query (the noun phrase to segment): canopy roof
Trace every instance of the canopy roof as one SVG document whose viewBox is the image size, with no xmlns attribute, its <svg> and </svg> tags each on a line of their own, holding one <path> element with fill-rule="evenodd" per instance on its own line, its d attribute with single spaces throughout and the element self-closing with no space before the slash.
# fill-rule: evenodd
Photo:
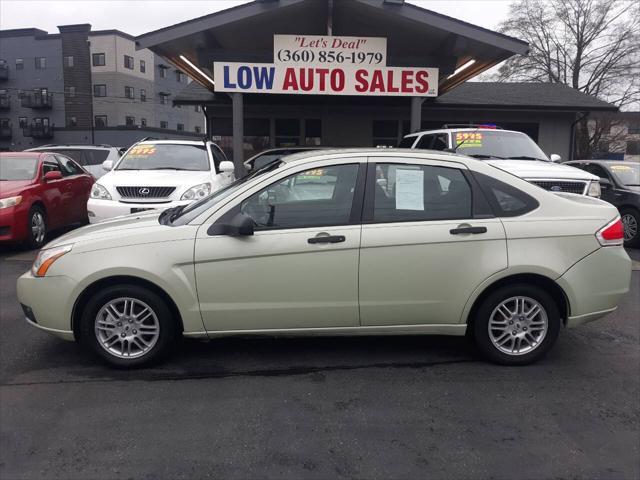
<svg viewBox="0 0 640 480">
<path fill-rule="evenodd" d="M 209 74 L 214 61 L 273 62 L 273 34 L 290 34 L 326 35 L 330 27 L 333 35 L 387 37 L 388 66 L 436 67 L 440 69 L 440 94 L 516 54 L 526 54 L 529 50 L 526 42 L 397 0 L 258 0 L 141 35 L 136 39 L 139 48 L 148 48 L 167 59 L 177 67 L 208 87 L 214 89 L 198 73 L 179 57 L 184 56 Z M 450 78 L 456 69 L 470 61 L 476 60 L 472 65 Z"/>
</svg>

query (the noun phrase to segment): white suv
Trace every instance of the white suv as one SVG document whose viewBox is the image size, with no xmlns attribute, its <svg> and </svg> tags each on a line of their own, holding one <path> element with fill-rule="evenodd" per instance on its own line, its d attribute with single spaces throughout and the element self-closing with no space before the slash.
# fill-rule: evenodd
<svg viewBox="0 0 640 480">
<path fill-rule="evenodd" d="M 442 129 L 417 132 L 405 136 L 398 147 L 402 148 L 425 149 L 455 152 L 479 159 L 550 191 L 570 193 L 600 197 L 600 188 L 599 177 L 579 169 L 558 163 L 560 156 L 552 154 L 550 160 L 546 155 L 530 137 L 521 132 L 504 130 L 491 126 L 485 126 L 458 128 L 450 128 L 446 125 Z"/>
<path fill-rule="evenodd" d="M 88 204 L 89 222 L 94 223 L 110 218 L 155 209 L 163 209 L 184 205 L 204 197 L 230 183 L 234 180 L 234 166 L 217 145 L 209 141 L 153 140 L 144 140 L 131 146 L 115 165 L 109 159 L 103 163 L 103 168 L 109 171 L 93 186 Z"/>
</svg>

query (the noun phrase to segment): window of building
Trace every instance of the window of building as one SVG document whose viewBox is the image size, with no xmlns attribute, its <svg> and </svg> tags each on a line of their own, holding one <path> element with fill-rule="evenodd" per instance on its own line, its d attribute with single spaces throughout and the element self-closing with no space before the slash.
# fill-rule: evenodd
<svg viewBox="0 0 640 480">
<path fill-rule="evenodd" d="M 129 99 L 134 99 L 134 88 L 129 86 L 125 86 L 125 97 Z"/>
<path fill-rule="evenodd" d="M 65 92 L 68 97 L 75 97 L 76 91 L 76 87 L 74 86 L 69 86 L 65 88 Z"/>
<path fill-rule="evenodd" d="M 373 130 L 373 146 L 396 146 L 398 143 L 398 120 L 374 120 L 372 124 Z"/>
<path fill-rule="evenodd" d="M 626 154 L 631 155 L 640 155 L 640 141 L 636 140 L 632 141 L 627 141 L 626 148 Z"/>
<path fill-rule="evenodd" d="M 628 125 L 628 134 L 632 135 L 636 134 L 640 134 L 640 122 L 630 122 Z"/>
<path fill-rule="evenodd" d="M 177 130 L 180 131 L 184 131 L 184 124 L 180 123 L 177 123 Z"/>
<path fill-rule="evenodd" d="M 194 129 L 195 133 L 196 133 L 200 134 L 201 132 L 201 127 L 199 126 L 195 126 Z"/>
<path fill-rule="evenodd" d="M 283 147 L 298 146 L 300 143 L 300 123 L 299 119 L 276 119 L 275 124 L 275 133 L 276 137 L 275 139 L 276 147 Z"/>
<path fill-rule="evenodd" d="M 245 200 L 240 207 L 242 213 L 252 218 L 256 223 L 256 230 L 315 227 L 349 224 L 358 168 L 356 164 L 331 166 L 310 170 L 292 175 L 269 186 Z"/>
<path fill-rule="evenodd" d="M 145 73 L 146 71 L 146 62 L 144 60 L 140 60 L 139 63 L 140 71 L 141 73 Z"/>
<path fill-rule="evenodd" d="M 146 102 L 146 90 L 144 89 L 140 89 L 140 98 L 141 102 Z"/>
<path fill-rule="evenodd" d="M 70 68 L 74 67 L 74 57 L 72 56 L 64 56 L 64 66 L 68 68 Z"/>
<path fill-rule="evenodd" d="M 461 171 L 453 168 L 420 165 L 380 163 L 376 165 L 376 181 L 374 185 L 374 202 L 373 221 L 378 222 L 425 221 L 473 218 L 472 209 L 472 195 L 471 188 Z"/>
<path fill-rule="evenodd" d="M 182 72 L 178 70 L 175 71 L 176 77 L 177 82 L 183 82 L 184 77 L 185 79 L 185 74 Z"/>
<path fill-rule="evenodd" d="M 15 66 L 16 70 L 23 70 L 24 68 L 24 62 L 22 58 L 16 58 L 15 62 Z"/>
<path fill-rule="evenodd" d="M 19 127 L 22 128 L 26 128 L 28 124 L 28 120 L 27 117 L 19 117 Z"/>
<path fill-rule="evenodd" d="M 107 116 L 105 115 L 98 115 L 94 117 L 94 119 L 95 127 L 100 128 L 107 127 L 108 123 L 107 122 Z"/>
<path fill-rule="evenodd" d="M 95 97 L 105 97 L 107 96 L 106 89 L 106 85 L 104 84 L 95 84 L 97 85 L 93 85 L 93 92 Z"/>
<path fill-rule="evenodd" d="M 167 72 L 168 69 L 166 67 L 162 66 L 160 66 L 159 73 L 161 78 L 166 78 Z"/>
<path fill-rule="evenodd" d="M 168 129 L 168 122 L 166 121 L 160 121 L 160 128 L 164 129 Z"/>
<path fill-rule="evenodd" d="M 135 117 L 131 116 L 126 116 L 125 119 L 125 125 L 128 126 L 135 126 Z"/>
<path fill-rule="evenodd" d="M 67 118 L 67 126 L 70 127 L 76 127 L 77 125 L 77 119 L 75 116 L 71 116 Z"/>
<path fill-rule="evenodd" d="M 124 66 L 125 68 L 133 70 L 134 68 L 134 60 L 132 56 L 124 55 Z"/>
<path fill-rule="evenodd" d="M 35 69 L 42 70 L 46 69 L 46 57 L 35 57 Z"/>
<path fill-rule="evenodd" d="M 195 105 L 194 109 L 196 113 L 197 112 L 200 112 L 201 110 L 201 109 L 200 105 Z"/>
<path fill-rule="evenodd" d="M 105 66 L 106 62 L 106 57 L 105 53 L 96 53 L 92 54 L 92 65 L 95 66 Z"/>
<path fill-rule="evenodd" d="M 310 146 L 317 146 L 321 145 L 322 141 L 321 120 L 319 119 L 305 119 L 305 145 Z"/>
<path fill-rule="evenodd" d="M 147 122 L 146 118 L 142 118 L 141 117 L 140 124 L 142 127 L 146 127 L 147 126 Z"/>
<path fill-rule="evenodd" d="M 160 104 L 162 105 L 166 105 L 167 103 L 167 97 L 169 97 L 165 94 L 160 93 Z"/>
</svg>

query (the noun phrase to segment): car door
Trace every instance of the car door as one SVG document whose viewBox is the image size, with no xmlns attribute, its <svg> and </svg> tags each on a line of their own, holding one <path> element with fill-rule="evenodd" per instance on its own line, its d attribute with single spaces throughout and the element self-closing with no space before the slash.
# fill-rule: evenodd
<svg viewBox="0 0 640 480">
<path fill-rule="evenodd" d="M 47 228 L 55 228 L 67 224 L 67 211 L 64 201 L 64 193 L 66 190 L 66 185 L 64 177 L 56 180 L 44 181 L 44 175 L 50 171 L 57 171 L 62 174 L 61 168 L 56 158 L 52 155 L 47 155 L 44 159 L 42 165 L 42 180 L 43 185 L 42 194 L 46 211 Z"/>
<path fill-rule="evenodd" d="M 489 206 L 466 169 L 462 164 L 395 157 L 370 159 L 361 242 L 359 289 L 361 324 L 366 326 L 433 324 L 459 324 L 464 306 L 476 287 L 493 274 L 507 267 L 507 258 L 505 234 L 501 221 L 491 215 Z"/>
<path fill-rule="evenodd" d="M 56 157 L 60 164 L 64 176 L 65 176 L 68 199 L 68 206 L 69 220 L 72 222 L 83 221 L 87 219 L 87 203 L 94 180 L 91 175 L 82 168 L 73 160 L 63 155 L 56 154 Z"/>
<path fill-rule="evenodd" d="M 289 329 L 336 327 L 354 327 L 359 325 L 358 292 L 358 269 L 360 238 L 360 219 L 364 185 L 365 164 L 362 159 L 350 158 L 320 162 L 287 170 L 260 183 L 238 198 L 199 229 L 195 247 L 195 266 L 198 295 L 204 324 L 208 331 Z M 241 237 L 210 235 L 206 232 L 213 223 L 226 223 L 238 213 L 251 217 L 255 223 L 255 235 Z"/>
</svg>

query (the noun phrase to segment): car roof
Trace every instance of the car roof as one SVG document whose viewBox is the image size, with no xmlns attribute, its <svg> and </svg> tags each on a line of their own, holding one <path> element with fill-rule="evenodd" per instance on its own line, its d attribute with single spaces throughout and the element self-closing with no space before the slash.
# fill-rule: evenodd
<svg viewBox="0 0 640 480">
<path fill-rule="evenodd" d="M 27 158 L 37 156 L 37 157 L 41 157 L 45 152 L 37 152 L 24 151 L 20 152 L 0 152 L 0 156 L 23 157 Z"/>
<path fill-rule="evenodd" d="M 79 150 L 84 149 L 94 149 L 103 150 L 116 149 L 116 147 L 105 145 L 69 144 L 70 145 L 60 144 L 54 145 L 45 145 L 28 149 L 24 151 L 49 151 L 59 149 L 75 149 Z"/>
<path fill-rule="evenodd" d="M 604 159 L 581 159 L 577 160 L 570 160 L 563 163 L 586 163 L 609 164 L 618 164 L 622 163 L 632 165 L 636 165 L 640 167 L 640 163 L 636 162 L 622 160 Z"/>
<path fill-rule="evenodd" d="M 472 127 L 466 128 L 444 128 L 428 130 L 425 130 L 408 134 L 403 137 L 403 138 L 420 136 L 424 134 L 444 133 L 459 132 L 476 132 L 478 131 L 487 132 L 513 133 L 517 134 L 526 135 L 525 133 L 517 131 L 494 128 Z"/>
<path fill-rule="evenodd" d="M 424 150 L 401 148 L 370 148 L 342 148 L 313 150 L 295 153 L 290 155 L 285 156 L 280 160 L 285 163 L 304 163 L 308 161 L 322 159 L 322 157 L 334 158 L 348 155 L 367 156 L 398 156 L 402 155 L 414 158 L 419 158 L 440 160 L 464 163 L 483 163 L 480 161 L 464 155 L 454 153 L 432 150 Z"/>
<path fill-rule="evenodd" d="M 198 145 L 200 146 L 205 144 L 205 140 L 175 140 L 165 139 L 161 140 L 157 139 L 149 139 L 145 140 L 141 140 L 135 144 L 173 144 L 194 145 Z M 210 141 L 206 142 L 214 143 Z"/>
</svg>

